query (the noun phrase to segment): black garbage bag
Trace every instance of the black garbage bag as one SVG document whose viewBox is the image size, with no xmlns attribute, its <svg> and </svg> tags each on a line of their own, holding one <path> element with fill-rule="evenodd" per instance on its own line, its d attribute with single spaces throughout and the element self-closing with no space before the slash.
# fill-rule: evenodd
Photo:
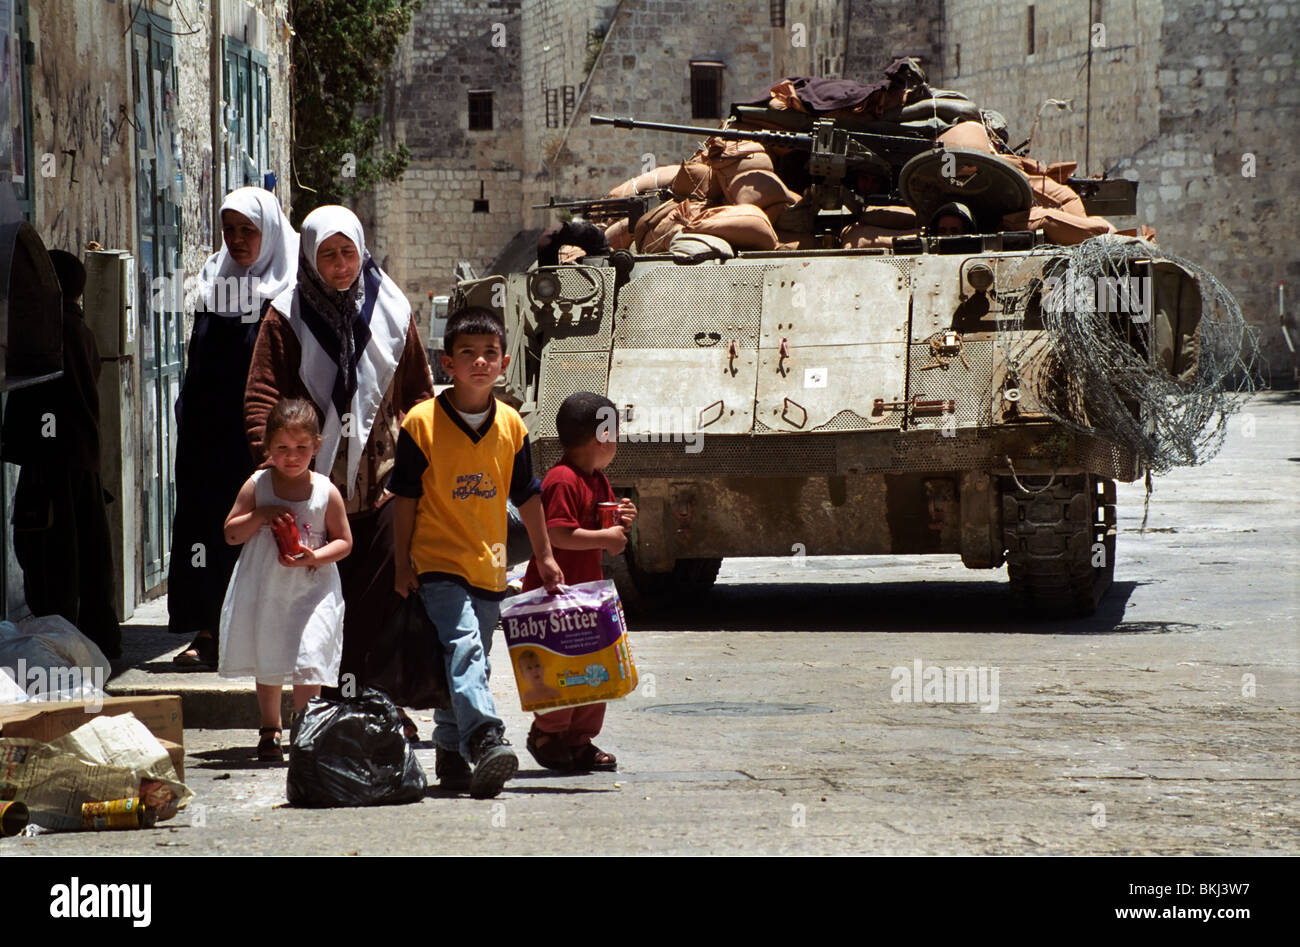
<svg viewBox="0 0 1300 947">
<path fill-rule="evenodd" d="M 313 697 L 295 718 L 287 778 L 287 797 L 291 805 L 313 807 L 364 806 L 414 802 L 422 799 L 426 786 L 426 776 L 403 732 L 397 707 L 380 691 L 365 687 L 358 697 L 336 701 Z"/>
<path fill-rule="evenodd" d="M 386 619 L 372 644 L 366 660 L 365 685 L 384 691 L 396 705 L 417 709 L 452 709 L 445 662 L 437 633 L 418 594 L 412 593 L 406 596 Z"/>
</svg>

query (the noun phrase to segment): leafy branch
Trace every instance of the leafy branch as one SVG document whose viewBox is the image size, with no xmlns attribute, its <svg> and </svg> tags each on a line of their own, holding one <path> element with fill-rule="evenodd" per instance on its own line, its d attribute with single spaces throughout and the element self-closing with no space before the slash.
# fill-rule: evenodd
<svg viewBox="0 0 1300 947">
<path fill-rule="evenodd" d="M 293 202 L 295 226 L 313 207 L 328 203 L 340 203 L 381 183 L 399 180 L 409 164 L 410 152 L 402 142 L 389 149 L 382 141 L 383 116 L 370 114 L 379 102 L 390 65 L 423 0 L 290 0 L 290 18 L 294 28 L 292 98 L 294 125 L 293 158 Z"/>
</svg>

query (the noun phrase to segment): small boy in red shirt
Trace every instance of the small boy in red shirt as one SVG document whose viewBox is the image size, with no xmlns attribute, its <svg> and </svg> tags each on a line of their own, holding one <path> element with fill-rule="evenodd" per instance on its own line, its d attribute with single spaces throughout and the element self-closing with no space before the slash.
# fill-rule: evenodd
<svg viewBox="0 0 1300 947">
<path fill-rule="evenodd" d="M 604 579 L 600 552 L 619 556 L 627 544 L 627 531 L 638 515 L 631 500 L 616 498 L 603 470 L 614 458 L 617 449 L 616 408 L 608 398 L 589 392 L 577 392 L 566 398 L 557 412 L 556 427 L 565 455 L 546 475 L 542 484 L 542 501 L 552 550 L 568 585 Z M 566 771 L 616 770 L 616 758 L 590 742 L 600 732 L 605 712 L 605 702 L 536 714 L 525 745 L 538 764 L 550 769 Z M 619 502 L 619 525 L 601 529 L 596 505 L 602 502 Z M 535 559 L 529 565 L 522 584 L 525 592 L 542 586 Z"/>
</svg>

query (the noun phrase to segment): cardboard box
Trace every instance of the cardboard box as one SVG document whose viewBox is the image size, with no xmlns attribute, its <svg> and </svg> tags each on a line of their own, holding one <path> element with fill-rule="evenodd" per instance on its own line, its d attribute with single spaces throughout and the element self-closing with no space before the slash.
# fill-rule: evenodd
<svg viewBox="0 0 1300 947">
<path fill-rule="evenodd" d="M 28 702 L 0 705 L 0 736 L 36 739 L 48 743 L 75 730 L 96 716 L 132 713 L 159 739 L 183 747 L 183 728 L 181 698 L 175 695 L 107 697 L 98 702 L 78 701 Z M 99 703 L 103 706 L 97 711 L 86 710 L 87 703 Z"/>
<path fill-rule="evenodd" d="M 176 744 L 168 740 L 163 739 L 159 741 L 167 750 L 171 761 L 176 770 L 178 781 L 184 782 L 184 763 L 185 753 L 183 745 Z"/>
</svg>

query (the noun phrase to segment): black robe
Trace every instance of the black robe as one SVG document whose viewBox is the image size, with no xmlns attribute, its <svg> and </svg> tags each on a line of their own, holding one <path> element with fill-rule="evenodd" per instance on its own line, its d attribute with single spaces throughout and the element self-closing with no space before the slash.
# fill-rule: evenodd
<svg viewBox="0 0 1300 947">
<path fill-rule="evenodd" d="M 114 602 L 112 549 L 100 471 L 99 405 L 97 385 L 101 364 L 95 340 L 76 303 L 63 303 L 63 377 L 8 394 L 3 427 L 3 460 L 20 466 L 12 513 L 14 552 L 22 571 L 26 603 L 34 616 L 61 614 L 99 647 L 110 660 L 121 655 L 121 633 Z"/>
<path fill-rule="evenodd" d="M 224 539 L 224 522 L 242 486 L 258 465 L 251 454 L 245 433 L 243 413 L 245 385 L 265 303 L 258 319 L 246 321 L 240 317 L 197 312 L 187 355 L 188 365 L 176 407 L 177 441 L 175 464 L 176 500 L 168 581 L 169 631 L 191 635 L 202 629 L 217 635 L 223 598 L 241 547 L 227 545 Z"/>
</svg>

